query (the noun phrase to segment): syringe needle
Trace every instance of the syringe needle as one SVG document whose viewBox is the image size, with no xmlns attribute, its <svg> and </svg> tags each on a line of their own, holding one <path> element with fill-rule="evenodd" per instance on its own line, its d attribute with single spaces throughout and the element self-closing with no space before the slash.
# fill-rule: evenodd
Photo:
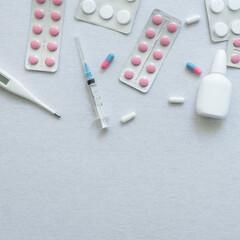
<svg viewBox="0 0 240 240">
<path fill-rule="evenodd" d="M 78 51 L 80 58 L 82 62 L 83 65 L 85 61 L 85 60 L 83 52 L 80 41 L 79 37 L 76 37 L 75 39 Z"/>
</svg>

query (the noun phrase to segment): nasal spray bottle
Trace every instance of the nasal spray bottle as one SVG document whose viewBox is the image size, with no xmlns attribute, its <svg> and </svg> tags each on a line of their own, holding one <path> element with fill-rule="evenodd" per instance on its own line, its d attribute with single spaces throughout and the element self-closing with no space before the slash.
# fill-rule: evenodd
<svg viewBox="0 0 240 240">
<path fill-rule="evenodd" d="M 219 50 L 215 58 L 214 62 L 212 66 L 211 74 L 203 78 L 201 82 L 199 91 L 198 96 L 196 109 L 198 114 L 203 116 L 212 118 L 221 119 L 225 118 L 228 113 L 230 104 L 232 85 L 230 81 L 225 77 L 227 67 L 226 66 L 226 54 L 224 50 Z"/>
</svg>

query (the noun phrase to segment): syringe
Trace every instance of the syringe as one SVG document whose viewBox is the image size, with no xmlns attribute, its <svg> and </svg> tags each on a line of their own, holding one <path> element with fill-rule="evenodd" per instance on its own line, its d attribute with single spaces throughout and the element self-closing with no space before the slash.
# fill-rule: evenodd
<svg viewBox="0 0 240 240">
<path fill-rule="evenodd" d="M 97 117 L 99 120 L 101 124 L 101 129 L 105 129 L 108 128 L 107 122 L 105 117 L 104 114 L 101 100 L 96 84 L 89 67 L 84 57 L 84 56 L 80 42 L 80 40 L 79 38 L 75 38 L 80 58 L 83 65 L 84 70 L 88 86 L 92 99 Z"/>
</svg>

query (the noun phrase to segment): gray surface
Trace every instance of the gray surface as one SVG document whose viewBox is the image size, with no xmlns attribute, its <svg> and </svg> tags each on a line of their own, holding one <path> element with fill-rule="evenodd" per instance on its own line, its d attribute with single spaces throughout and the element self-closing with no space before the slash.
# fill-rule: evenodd
<svg viewBox="0 0 240 240">
<path fill-rule="evenodd" d="M 55 75 L 24 71 L 24 63 L 30 13 L 30 0 L 0 0 L 0 66 L 20 80 L 39 97 L 62 113 L 63 118 L 58 120 L 31 104 L 0 90 L 0 133 L 1 137 L 0 156 L 0 240 L 134 240 L 138 239 L 149 240 L 238 240 L 240 235 L 240 187 L 239 137 L 240 125 L 239 70 L 229 68 L 228 75 L 233 84 L 232 104 L 228 118 L 222 122 L 198 117 L 195 112 L 195 104 L 200 78 L 185 70 L 185 63 L 190 60 L 200 66 L 205 74 L 209 72 L 211 63 L 217 50 L 226 47 L 226 43 L 212 44 L 210 40 L 203 1 L 195 0 L 142 0 L 131 36 L 125 36 L 113 31 L 74 20 L 74 15 L 78 0 L 67 1 L 60 65 L 59 70 Z M 146 96 L 118 82 L 118 76 L 124 64 L 153 8 L 159 8 L 183 20 L 194 14 L 200 14 L 202 18 L 199 24 L 183 28 L 152 89 Z M 93 115 L 85 87 L 78 57 L 73 39 L 75 35 L 80 35 L 84 49 L 89 51 L 87 58 L 98 81 L 99 88 L 102 93 L 106 109 L 111 117 L 111 127 L 106 134 L 102 134 L 92 126 Z M 116 60 L 104 74 L 99 68 L 102 61 L 109 52 L 115 52 Z M 168 96 L 177 94 L 184 95 L 187 103 L 176 107 L 167 105 Z M 133 109 L 138 115 L 135 121 L 120 127 L 119 118 Z"/>
</svg>

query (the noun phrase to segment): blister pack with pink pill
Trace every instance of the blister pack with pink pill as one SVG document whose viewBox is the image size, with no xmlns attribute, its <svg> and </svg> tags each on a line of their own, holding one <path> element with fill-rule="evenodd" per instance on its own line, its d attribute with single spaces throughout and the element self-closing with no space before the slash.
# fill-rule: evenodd
<svg viewBox="0 0 240 240">
<path fill-rule="evenodd" d="M 79 2 L 75 16 L 79 20 L 80 20 L 111 29 L 128 35 L 131 31 L 137 11 L 140 1 L 141 0 L 79 0 Z"/>
<path fill-rule="evenodd" d="M 231 35 L 239 35 L 240 33 L 240 0 L 205 0 L 206 8 L 207 12 L 210 31 L 211 38 L 213 42 L 218 42 L 227 41 Z"/>
<path fill-rule="evenodd" d="M 227 66 L 233 67 L 236 68 L 240 68 L 240 35 L 238 36 L 233 36 L 229 39 L 228 43 L 227 52 Z"/>
<path fill-rule="evenodd" d="M 30 29 L 25 65 L 26 69 L 35 71 L 56 72 L 58 68 L 60 49 L 62 33 L 65 3 L 65 0 L 32 0 L 32 7 Z"/>
<path fill-rule="evenodd" d="M 152 14 L 147 23 L 138 41 L 120 75 L 119 79 L 124 83 L 146 94 L 150 89 L 158 73 L 170 50 L 174 42 L 177 37 L 181 27 L 181 21 L 169 15 L 162 11 L 155 9 Z"/>
</svg>

